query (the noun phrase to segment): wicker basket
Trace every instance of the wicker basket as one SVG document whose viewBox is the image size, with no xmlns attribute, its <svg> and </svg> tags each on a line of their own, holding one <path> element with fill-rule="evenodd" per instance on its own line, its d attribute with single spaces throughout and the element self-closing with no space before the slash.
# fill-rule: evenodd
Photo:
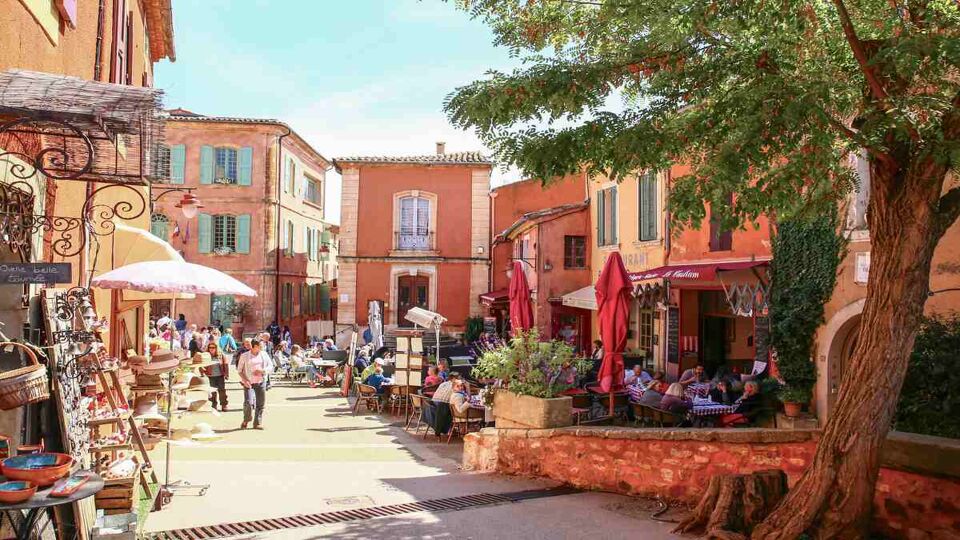
<svg viewBox="0 0 960 540">
<path fill-rule="evenodd" d="M 24 344 L 13 342 L 0 342 L 0 349 L 13 346 L 24 350 L 32 365 L 0 373 L 0 410 L 10 410 L 25 405 L 49 399 L 49 386 L 46 366 L 40 364 L 33 350 Z"/>
</svg>

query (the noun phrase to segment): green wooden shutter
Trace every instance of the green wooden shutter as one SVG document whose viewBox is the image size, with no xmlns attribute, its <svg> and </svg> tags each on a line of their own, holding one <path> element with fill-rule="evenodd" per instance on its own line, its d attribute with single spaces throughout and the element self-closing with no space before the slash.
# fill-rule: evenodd
<svg viewBox="0 0 960 540">
<path fill-rule="evenodd" d="M 166 241 L 168 237 L 168 222 L 164 219 L 151 219 L 151 233 L 155 236 Z"/>
<path fill-rule="evenodd" d="M 183 184 L 185 179 L 185 145 L 174 145 L 170 147 L 170 181 L 174 184 Z"/>
<path fill-rule="evenodd" d="M 598 190 L 596 200 L 597 198 L 597 243 L 599 247 L 605 245 L 605 237 L 604 222 L 605 212 L 604 208 L 605 204 L 605 190 Z"/>
<path fill-rule="evenodd" d="M 212 184 L 213 182 L 215 163 L 214 154 L 214 150 L 212 146 L 205 145 L 201 146 L 200 159 L 200 180 L 201 184 Z"/>
<path fill-rule="evenodd" d="M 307 260 L 313 260 L 310 253 L 311 235 L 312 231 L 311 228 L 305 226 L 303 232 L 303 247 Z"/>
<path fill-rule="evenodd" d="M 238 158 L 238 184 L 242 186 L 250 186 L 252 182 L 252 165 L 253 151 L 252 147 L 243 147 L 239 149 Z"/>
<path fill-rule="evenodd" d="M 236 215 L 236 249 L 237 253 L 250 253 L 250 234 L 251 214 Z"/>
<path fill-rule="evenodd" d="M 212 216 L 208 214 L 201 214 L 198 215 L 198 237 L 199 253 L 210 253 L 212 250 Z"/>
<path fill-rule="evenodd" d="M 643 210 L 646 218 L 645 240 L 657 240 L 657 233 L 659 217 L 658 208 L 658 186 L 655 173 L 651 173 L 645 180 L 646 190 L 645 206 Z"/>
<path fill-rule="evenodd" d="M 616 244 L 618 241 L 618 204 L 617 187 L 610 188 L 611 212 L 611 217 L 610 222 L 611 226 L 610 237 L 610 244 Z"/>
</svg>

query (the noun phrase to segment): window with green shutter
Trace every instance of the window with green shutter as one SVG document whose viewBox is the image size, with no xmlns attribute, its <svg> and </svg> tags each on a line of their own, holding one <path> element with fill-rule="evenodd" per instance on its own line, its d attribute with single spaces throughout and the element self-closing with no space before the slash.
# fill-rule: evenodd
<svg viewBox="0 0 960 540">
<path fill-rule="evenodd" d="M 252 183 L 252 172 L 253 150 L 251 147 L 243 147 L 239 149 L 238 158 L 238 175 L 237 184 L 243 186 L 250 186 Z"/>
<path fill-rule="evenodd" d="M 185 181 L 185 168 L 186 146 L 182 145 L 174 145 L 169 148 L 169 174 L 170 182 L 174 184 L 183 184 Z"/>
<path fill-rule="evenodd" d="M 171 180 L 171 147 L 164 145 L 158 145 L 152 160 L 152 176 L 154 180 L 159 183 L 165 183 Z"/>
<path fill-rule="evenodd" d="M 213 246 L 212 232 L 213 226 L 213 216 L 202 213 L 198 215 L 198 251 L 201 253 L 208 253 L 212 252 Z"/>
<path fill-rule="evenodd" d="M 164 214 L 153 214 L 151 217 L 151 233 L 155 236 L 165 241 L 168 239 L 168 231 L 169 219 Z"/>
<path fill-rule="evenodd" d="M 250 253 L 250 233 L 251 215 L 246 214 L 236 216 L 236 252 L 244 254 Z"/>
<path fill-rule="evenodd" d="M 649 241 L 656 240 L 658 236 L 658 224 L 659 218 L 657 190 L 658 186 L 655 172 L 647 172 L 638 179 L 638 208 L 639 220 L 638 239 L 641 241 Z"/>
<path fill-rule="evenodd" d="M 597 191 L 597 232 L 598 246 L 606 246 L 618 244 L 617 203 L 617 187 L 615 186 L 609 188 Z"/>
</svg>

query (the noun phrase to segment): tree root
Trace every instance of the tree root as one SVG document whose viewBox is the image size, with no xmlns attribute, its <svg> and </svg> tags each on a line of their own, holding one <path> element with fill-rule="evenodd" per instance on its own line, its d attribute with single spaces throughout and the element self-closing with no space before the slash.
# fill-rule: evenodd
<svg viewBox="0 0 960 540">
<path fill-rule="evenodd" d="M 704 532 L 707 537 L 722 540 L 743 540 L 748 537 L 754 527 L 762 521 L 784 497 L 787 491 L 787 475 L 781 470 L 766 470 L 747 475 L 741 474 L 732 474 L 718 475 L 711 478 L 706 491 L 700 501 L 687 518 L 683 519 L 672 532 L 677 533 Z"/>
</svg>

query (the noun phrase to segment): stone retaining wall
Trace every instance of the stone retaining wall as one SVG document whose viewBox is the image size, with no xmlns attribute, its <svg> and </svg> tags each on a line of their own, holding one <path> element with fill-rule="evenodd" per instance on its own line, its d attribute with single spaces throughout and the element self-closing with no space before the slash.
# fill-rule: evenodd
<svg viewBox="0 0 960 540">
<path fill-rule="evenodd" d="M 675 501 L 694 503 L 698 500 L 710 477 L 718 473 L 747 472 L 780 467 L 794 483 L 813 456 L 819 434 L 818 430 L 779 430 L 757 429 L 714 430 L 692 429 L 642 429 L 591 427 L 570 427 L 544 430 L 498 429 L 489 428 L 465 437 L 464 469 L 528 476 L 548 477 L 577 487 L 635 495 L 659 495 Z M 960 441 L 893 433 L 885 446 L 875 502 L 875 529 L 888 536 L 915 540 L 927 538 L 960 540 Z"/>
</svg>

